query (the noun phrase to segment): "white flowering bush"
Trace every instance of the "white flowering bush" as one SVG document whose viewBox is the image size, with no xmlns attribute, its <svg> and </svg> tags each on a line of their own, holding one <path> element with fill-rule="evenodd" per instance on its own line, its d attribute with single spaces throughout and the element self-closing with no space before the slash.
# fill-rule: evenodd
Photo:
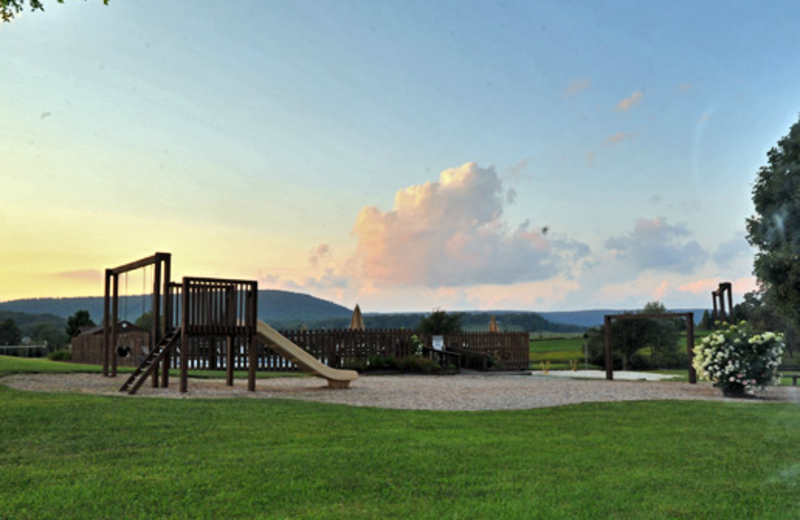
<svg viewBox="0 0 800 520">
<path fill-rule="evenodd" d="M 784 349 L 784 335 L 771 332 L 754 334 L 746 322 L 742 321 L 739 325 L 724 325 L 705 338 L 694 349 L 693 365 L 700 379 L 711 381 L 726 395 L 738 395 L 753 394 L 756 389 L 765 389 L 768 385 L 780 383 L 777 371 Z"/>
</svg>

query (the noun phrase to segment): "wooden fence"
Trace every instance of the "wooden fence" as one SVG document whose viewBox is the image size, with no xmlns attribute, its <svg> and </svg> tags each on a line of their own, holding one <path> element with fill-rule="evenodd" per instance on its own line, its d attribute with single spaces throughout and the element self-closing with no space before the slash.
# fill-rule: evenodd
<svg viewBox="0 0 800 520">
<path fill-rule="evenodd" d="M 73 362 L 85 364 L 103 364 L 104 355 L 103 334 L 81 335 L 72 338 L 71 358 Z M 122 346 L 130 349 L 130 354 L 125 357 L 118 357 L 118 366 L 125 366 L 136 367 L 147 356 L 150 339 L 150 334 L 146 331 L 138 331 L 118 334 L 117 345 L 112 347 Z"/>
<path fill-rule="evenodd" d="M 410 355 L 413 347 L 411 338 L 416 332 L 405 329 L 369 329 L 364 331 L 334 330 L 297 330 L 281 331 L 282 334 L 326 365 L 336 368 L 341 368 L 367 360 L 371 355 L 393 356 L 398 358 Z M 488 333 L 463 333 L 444 336 L 444 347 L 472 352 L 490 357 L 498 369 L 529 369 L 529 346 L 527 333 Z M 226 369 L 227 336 L 202 336 L 190 338 L 186 358 L 188 370 L 222 370 Z M 298 371 L 296 366 L 264 345 L 258 344 L 257 371 Z M 248 370 L 247 337 L 237 337 L 233 341 L 233 370 Z M 89 355 L 81 357 L 81 362 L 94 363 L 102 362 L 102 343 L 98 341 L 97 345 L 86 345 L 83 350 Z M 133 356 L 119 360 L 121 365 L 134 364 L 140 355 L 141 345 L 134 345 Z M 171 353 L 170 368 L 180 368 L 180 344 Z M 432 337 L 416 334 L 426 347 L 432 347 Z"/>
<path fill-rule="evenodd" d="M 529 346 L 529 332 L 507 332 L 503 333 L 483 332 L 465 333 L 446 335 L 444 339 L 445 348 L 457 351 L 462 350 L 484 355 L 492 359 L 498 368 L 525 370 L 530 369 Z"/>
</svg>

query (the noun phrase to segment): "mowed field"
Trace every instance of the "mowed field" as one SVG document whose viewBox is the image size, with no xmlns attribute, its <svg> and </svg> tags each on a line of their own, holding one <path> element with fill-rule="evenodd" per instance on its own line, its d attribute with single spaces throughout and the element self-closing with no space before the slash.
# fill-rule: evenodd
<svg viewBox="0 0 800 520">
<path fill-rule="evenodd" d="M 800 448 L 796 434 L 800 425 L 800 405 L 739 402 L 652 402 L 596 403 L 545 409 L 493 412 L 437 412 L 391 410 L 280 400 L 225 399 L 217 400 L 176 400 L 26 392 L 9 389 L 0 383 L 0 429 L 0 519 L 201 519 L 366 518 L 441 519 L 618 518 L 622 519 L 721 518 L 787 519 L 800 517 Z M 44 361 L 22 363 L 0 356 L 0 373 L 75 371 L 84 368 Z"/>
</svg>

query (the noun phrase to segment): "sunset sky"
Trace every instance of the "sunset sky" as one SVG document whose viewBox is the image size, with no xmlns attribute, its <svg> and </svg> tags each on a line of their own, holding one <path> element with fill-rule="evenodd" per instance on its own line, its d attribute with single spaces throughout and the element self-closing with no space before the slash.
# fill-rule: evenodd
<svg viewBox="0 0 800 520">
<path fill-rule="evenodd" d="M 751 188 L 768 152 L 800 114 L 800 40 L 797 36 L 798 2 L 346 1 L 239 1 L 111 0 L 67 1 L 65 6 L 45 1 L 46 12 L 29 12 L 0 27 L 0 259 L 0 301 L 32 297 L 102 295 L 102 270 L 161 251 L 172 252 L 175 278 L 187 275 L 258 279 L 260 287 L 304 292 L 368 312 L 449 309 L 556 310 L 639 307 L 656 299 L 670 308 L 711 307 L 710 291 L 721 281 L 733 281 L 735 299 L 756 286 L 751 274 L 753 253 L 745 239 L 745 219 L 752 215 Z M 132 273 L 127 291 L 140 294 L 144 278 Z"/>
</svg>

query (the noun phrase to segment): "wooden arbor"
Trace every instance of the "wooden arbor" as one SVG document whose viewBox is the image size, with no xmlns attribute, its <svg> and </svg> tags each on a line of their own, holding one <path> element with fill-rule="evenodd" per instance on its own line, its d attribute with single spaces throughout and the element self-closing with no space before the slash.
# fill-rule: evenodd
<svg viewBox="0 0 800 520">
<path fill-rule="evenodd" d="M 613 319 L 622 320 L 649 319 L 682 318 L 686 320 L 687 351 L 688 371 L 688 376 L 690 384 L 695 384 L 697 380 L 696 372 L 692 364 L 694 344 L 694 317 L 693 313 L 664 313 L 662 314 L 631 314 L 605 315 L 604 331 L 605 333 L 605 348 L 606 380 L 613 380 L 613 361 L 611 349 L 611 325 Z"/>
<path fill-rule="evenodd" d="M 732 293 L 732 284 L 729 282 L 724 282 L 719 284 L 718 289 L 712 292 L 713 306 L 713 320 L 727 321 L 730 322 L 729 317 L 732 318 L 733 314 Z M 726 314 L 725 296 L 727 293 L 728 311 Z"/>
</svg>

